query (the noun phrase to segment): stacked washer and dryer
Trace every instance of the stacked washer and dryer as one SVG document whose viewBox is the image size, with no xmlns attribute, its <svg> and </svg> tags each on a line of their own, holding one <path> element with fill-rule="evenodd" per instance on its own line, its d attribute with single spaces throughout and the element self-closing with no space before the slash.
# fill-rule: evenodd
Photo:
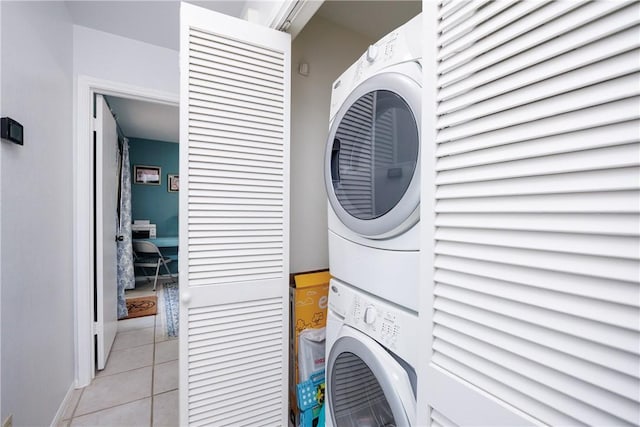
<svg viewBox="0 0 640 427">
<path fill-rule="evenodd" d="M 328 217 L 329 259 L 332 278 L 329 289 L 329 309 L 326 333 L 326 425 L 335 427 L 362 426 L 410 426 L 416 423 L 416 379 L 418 307 L 420 167 L 420 132 L 422 85 L 421 48 L 421 14 L 372 45 L 334 84 L 331 98 L 330 127 L 325 159 L 325 181 L 329 202 Z"/>
</svg>

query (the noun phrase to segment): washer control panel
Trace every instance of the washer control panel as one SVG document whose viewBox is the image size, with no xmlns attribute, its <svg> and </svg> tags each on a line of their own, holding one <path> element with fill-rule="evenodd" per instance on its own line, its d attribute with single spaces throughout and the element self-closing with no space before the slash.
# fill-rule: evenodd
<svg viewBox="0 0 640 427">
<path fill-rule="evenodd" d="M 368 294 L 332 278 L 330 285 L 329 302 L 329 308 L 344 318 L 344 323 L 366 334 L 390 350 L 402 356 L 406 354 L 415 354 L 415 345 L 418 334 L 418 320 L 417 313 L 402 308 L 389 302 Z"/>
<path fill-rule="evenodd" d="M 372 303 L 371 300 L 361 295 L 354 295 L 350 311 L 347 315 L 348 323 L 380 342 L 391 349 L 395 348 L 400 334 L 402 330 L 401 321 L 396 311 L 397 309 L 388 307 L 385 303 Z"/>
</svg>

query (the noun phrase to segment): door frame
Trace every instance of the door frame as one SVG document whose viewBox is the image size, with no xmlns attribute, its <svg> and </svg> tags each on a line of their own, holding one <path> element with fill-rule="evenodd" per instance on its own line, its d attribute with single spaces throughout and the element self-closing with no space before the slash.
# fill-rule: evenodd
<svg viewBox="0 0 640 427">
<path fill-rule="evenodd" d="M 94 242 L 93 232 L 94 224 L 93 204 L 94 192 L 93 177 L 94 173 L 92 136 L 93 128 L 92 124 L 94 99 L 95 94 L 109 95 L 170 105 L 179 106 L 179 94 L 151 89 L 92 77 L 84 75 L 78 75 L 73 115 L 75 119 L 73 153 L 73 165 L 74 234 L 73 238 L 74 256 L 74 304 L 75 310 L 74 321 L 75 343 L 75 386 L 78 388 L 88 386 L 95 375 L 94 322 Z"/>
</svg>

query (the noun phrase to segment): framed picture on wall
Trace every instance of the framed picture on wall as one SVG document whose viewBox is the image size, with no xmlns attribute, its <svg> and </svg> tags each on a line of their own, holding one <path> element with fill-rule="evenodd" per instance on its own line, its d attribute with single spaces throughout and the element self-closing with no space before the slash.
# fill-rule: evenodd
<svg viewBox="0 0 640 427">
<path fill-rule="evenodd" d="M 134 165 L 134 181 L 136 184 L 159 185 L 161 184 L 161 168 L 156 166 Z"/>
<path fill-rule="evenodd" d="M 168 175 L 167 181 L 168 183 L 168 192 L 178 192 L 179 190 L 179 175 L 169 174 Z"/>
</svg>

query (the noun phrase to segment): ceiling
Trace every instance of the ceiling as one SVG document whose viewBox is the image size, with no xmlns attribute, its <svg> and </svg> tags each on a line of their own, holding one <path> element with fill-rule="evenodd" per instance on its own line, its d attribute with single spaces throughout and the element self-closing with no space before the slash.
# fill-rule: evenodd
<svg viewBox="0 0 640 427">
<path fill-rule="evenodd" d="M 179 15 L 180 1 L 175 0 L 153 1 L 116 1 L 66 1 L 67 8 L 74 24 L 83 26 L 137 40 L 174 50 L 179 50 Z M 189 2 L 230 16 L 241 17 L 244 9 L 245 0 L 234 1 L 212 0 L 208 1 L 187 1 Z"/>
<path fill-rule="evenodd" d="M 180 2 L 176 0 L 150 1 L 76 1 L 65 1 L 74 24 L 79 25 L 133 39 L 174 50 L 179 50 L 179 12 Z M 421 11 L 421 0 L 406 1 L 398 0 L 356 0 L 352 1 L 340 0 L 326 0 L 315 14 L 350 30 L 367 36 L 372 40 L 377 40 L 414 16 Z M 173 142 L 179 142 L 179 110 L 177 106 L 113 97 L 108 97 L 108 101 L 122 131 L 128 137 Z M 187 0 L 190 3 L 232 16 L 239 17 L 243 15 L 247 0 L 213 0 L 203 1 Z"/>
<path fill-rule="evenodd" d="M 406 22 L 421 12 L 422 8 L 422 0 L 416 0 L 409 1 L 395 0 L 383 1 L 379 0 L 369 1 L 360 0 L 356 1 L 346 1 L 330 0 L 324 2 L 316 14 L 327 20 L 356 32 L 367 36 L 373 40 L 378 40 L 396 28 L 402 23 Z"/>
<path fill-rule="evenodd" d="M 178 143 L 179 139 L 179 107 L 165 104 L 110 96 L 106 96 L 107 102 L 112 111 L 121 130 L 127 138 L 136 138 Z"/>
</svg>

